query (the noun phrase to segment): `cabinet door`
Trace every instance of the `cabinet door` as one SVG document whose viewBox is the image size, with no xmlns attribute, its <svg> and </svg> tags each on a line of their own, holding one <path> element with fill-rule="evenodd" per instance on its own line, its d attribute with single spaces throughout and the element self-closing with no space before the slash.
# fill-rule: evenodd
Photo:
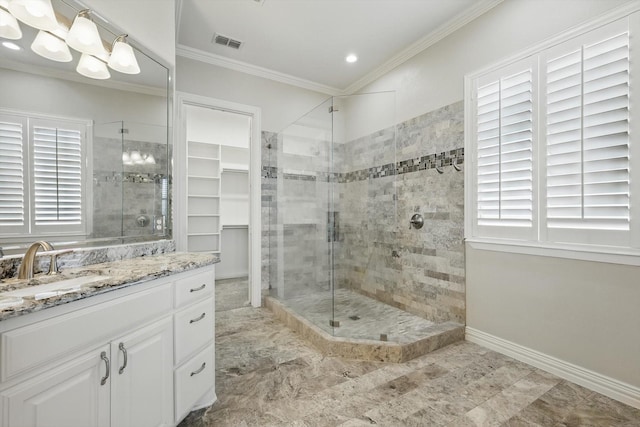
<svg viewBox="0 0 640 427">
<path fill-rule="evenodd" d="M 110 423 L 110 415 L 109 394 L 110 382 L 107 378 L 109 347 L 105 347 L 76 358 L 60 367 L 52 366 L 51 371 L 6 390 L 0 394 L 2 401 L 3 427 L 108 427 Z"/>
<path fill-rule="evenodd" d="M 155 427 L 172 425 L 173 415 L 173 397 L 172 358 L 173 346 L 172 325 L 171 316 L 111 342 L 112 365 L 112 425 L 120 427 Z"/>
</svg>

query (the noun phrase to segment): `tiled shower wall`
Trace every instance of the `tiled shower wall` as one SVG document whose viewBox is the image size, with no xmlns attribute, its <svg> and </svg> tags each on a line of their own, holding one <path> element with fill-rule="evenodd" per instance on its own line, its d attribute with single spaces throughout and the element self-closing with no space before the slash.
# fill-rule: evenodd
<svg viewBox="0 0 640 427">
<path fill-rule="evenodd" d="M 452 321 L 465 323 L 465 297 L 463 224 L 463 172 L 454 168 L 453 163 L 462 170 L 463 154 L 463 103 L 459 102 L 399 124 L 395 127 L 347 143 L 343 148 L 344 163 L 349 168 L 340 185 L 340 240 L 336 245 L 336 286 L 350 288 L 381 301 L 436 322 Z M 421 214 L 425 221 L 423 228 L 418 230 L 410 227 L 410 218 L 415 213 Z"/>
<path fill-rule="evenodd" d="M 280 263 L 285 269 L 286 288 L 307 289 L 326 289 L 326 250 L 329 238 L 333 240 L 336 286 L 350 288 L 381 301 L 437 322 L 450 321 L 465 323 L 465 293 L 463 235 L 463 172 L 455 169 L 453 163 L 461 169 L 463 161 L 463 103 L 459 102 L 361 138 L 334 146 L 334 174 L 328 175 L 319 168 L 307 178 L 283 170 L 283 157 L 267 153 L 266 143 L 277 153 L 281 136 L 263 132 L 263 288 L 277 288 L 278 249 L 283 250 Z M 335 193 L 333 210 L 337 211 L 336 233 L 327 227 L 327 189 L 330 181 Z M 299 203 L 307 204 L 301 211 L 314 212 L 316 223 L 296 224 L 286 213 L 301 207 Z M 409 219 L 414 213 L 422 214 L 426 223 L 421 230 L 409 229 Z M 307 195 L 297 201 L 292 195 Z M 277 240 L 279 231 L 283 237 L 279 246 Z M 310 205 L 314 194 L 316 206 Z"/>
<path fill-rule="evenodd" d="M 95 137 L 94 141 L 93 162 L 93 238 L 121 236 L 148 236 L 154 234 L 152 221 L 155 215 L 162 215 L 162 180 L 166 179 L 167 151 L 166 144 L 129 140 L 122 141 L 118 138 Z M 134 151 L 153 155 L 157 164 L 129 165 L 122 165 L 122 151 Z M 142 228 L 135 219 L 142 214 L 149 218 L 149 223 Z"/>
</svg>

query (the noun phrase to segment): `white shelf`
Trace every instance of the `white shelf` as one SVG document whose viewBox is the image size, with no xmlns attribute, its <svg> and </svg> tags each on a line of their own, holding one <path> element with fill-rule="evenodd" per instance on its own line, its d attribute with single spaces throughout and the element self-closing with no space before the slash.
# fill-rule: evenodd
<svg viewBox="0 0 640 427">
<path fill-rule="evenodd" d="M 222 172 L 239 173 L 248 173 L 249 167 L 249 166 L 245 164 L 225 163 L 224 162 L 221 164 L 222 168 Z"/>
<path fill-rule="evenodd" d="M 220 206 L 221 181 L 220 150 L 220 145 L 206 142 L 189 140 L 187 146 L 187 250 L 197 252 L 220 252 L 220 233 L 221 229 Z"/>
<path fill-rule="evenodd" d="M 222 197 L 223 201 L 224 199 L 233 200 L 248 200 L 249 196 L 248 194 L 225 194 L 223 193 L 221 197 Z"/>
</svg>

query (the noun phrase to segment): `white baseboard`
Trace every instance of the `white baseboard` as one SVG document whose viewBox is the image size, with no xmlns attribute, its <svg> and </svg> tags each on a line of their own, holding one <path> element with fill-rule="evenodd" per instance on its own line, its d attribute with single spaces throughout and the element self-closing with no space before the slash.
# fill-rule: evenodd
<svg viewBox="0 0 640 427">
<path fill-rule="evenodd" d="M 556 358 L 540 352 L 466 326 L 465 335 L 466 340 L 480 345 L 536 367 L 570 381 L 636 408 L 640 409 L 640 388 Z"/>
</svg>

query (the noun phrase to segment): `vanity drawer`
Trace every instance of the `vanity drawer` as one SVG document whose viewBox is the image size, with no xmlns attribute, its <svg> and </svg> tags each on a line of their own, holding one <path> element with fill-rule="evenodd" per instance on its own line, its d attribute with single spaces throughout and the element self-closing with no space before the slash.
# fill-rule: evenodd
<svg viewBox="0 0 640 427">
<path fill-rule="evenodd" d="M 125 331 L 132 325 L 150 321 L 171 311 L 172 297 L 171 283 L 160 286 L 56 317 L 49 320 L 22 327 L 3 333 L 0 338 L 1 371 L 0 376 L 1 381 L 6 381 L 20 374 L 50 361 L 61 360 L 76 351 L 88 348 Z"/>
<path fill-rule="evenodd" d="M 175 283 L 175 304 L 176 308 L 182 307 L 192 302 L 210 297 L 214 291 L 214 271 L 212 269 L 207 271 L 202 272 L 178 279 Z"/>
<path fill-rule="evenodd" d="M 208 343 L 213 342 L 214 336 L 215 321 L 214 314 L 214 301 L 212 297 L 206 300 L 186 308 L 177 313 L 174 318 L 175 356 L 175 364 L 177 365 L 181 363 L 191 354 Z"/>
<path fill-rule="evenodd" d="M 176 420 L 182 419 L 202 396 L 215 385 L 214 368 L 214 348 L 212 344 L 201 352 L 188 361 L 182 366 L 175 370 L 175 412 Z"/>
</svg>

